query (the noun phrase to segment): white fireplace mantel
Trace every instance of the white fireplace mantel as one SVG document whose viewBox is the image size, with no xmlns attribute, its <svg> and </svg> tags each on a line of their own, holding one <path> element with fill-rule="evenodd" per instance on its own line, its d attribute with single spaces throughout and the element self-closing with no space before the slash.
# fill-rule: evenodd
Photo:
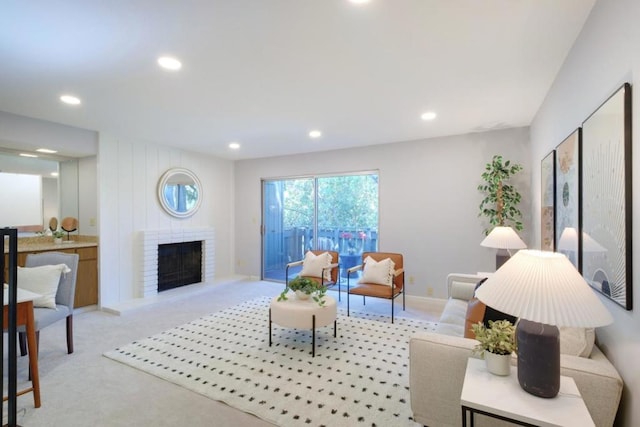
<svg viewBox="0 0 640 427">
<path fill-rule="evenodd" d="M 164 244 L 197 241 L 202 241 L 202 282 L 212 282 L 214 278 L 215 250 L 214 249 L 214 232 L 213 228 L 186 228 L 177 230 L 144 230 L 139 233 L 139 242 L 138 249 L 141 256 L 140 270 L 137 273 L 137 283 L 136 290 L 137 296 L 143 298 L 158 295 L 158 290 L 157 286 L 158 282 L 157 272 L 158 266 L 158 245 Z"/>
</svg>

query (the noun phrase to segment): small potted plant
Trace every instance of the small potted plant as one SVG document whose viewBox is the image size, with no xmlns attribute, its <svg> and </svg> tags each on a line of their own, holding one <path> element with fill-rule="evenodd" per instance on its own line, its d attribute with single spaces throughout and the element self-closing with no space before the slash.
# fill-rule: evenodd
<svg viewBox="0 0 640 427">
<path fill-rule="evenodd" d="M 52 232 L 53 239 L 55 244 L 60 244 L 62 243 L 62 239 L 64 236 L 64 232 L 61 230 L 56 230 Z"/>
<path fill-rule="evenodd" d="M 475 346 L 473 350 L 475 354 L 483 355 L 486 362 L 488 370 L 492 373 L 498 375 L 509 375 L 510 371 L 510 367 L 511 353 L 517 350 L 517 345 L 515 335 L 515 326 L 507 320 L 492 321 L 488 321 L 489 327 L 486 327 L 482 322 L 472 325 L 472 329 L 476 336 L 476 340 L 480 342 Z"/>
<path fill-rule="evenodd" d="M 316 281 L 306 277 L 302 277 L 298 276 L 290 281 L 288 283 L 278 298 L 278 301 L 282 301 L 287 300 L 287 292 L 290 290 L 295 292 L 297 298 L 303 300 L 311 298 L 320 306 L 324 306 L 325 302 L 324 298 L 327 288 L 320 283 L 316 282 Z"/>
</svg>

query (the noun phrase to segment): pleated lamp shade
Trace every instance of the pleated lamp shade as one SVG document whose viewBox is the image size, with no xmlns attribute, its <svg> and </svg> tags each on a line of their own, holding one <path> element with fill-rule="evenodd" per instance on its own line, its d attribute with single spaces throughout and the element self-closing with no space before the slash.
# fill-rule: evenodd
<svg viewBox="0 0 640 427">
<path fill-rule="evenodd" d="M 503 249 L 522 249 L 526 248 L 526 244 L 524 242 L 511 227 L 501 226 L 496 226 L 485 238 L 481 243 L 481 246 L 485 247 Z"/>
<path fill-rule="evenodd" d="M 520 250 L 513 256 L 475 291 L 477 298 L 492 308 L 523 319 L 550 325 L 572 327 L 595 327 L 607 325 L 613 322 L 613 318 L 584 279 L 564 254 L 534 250 Z"/>
</svg>

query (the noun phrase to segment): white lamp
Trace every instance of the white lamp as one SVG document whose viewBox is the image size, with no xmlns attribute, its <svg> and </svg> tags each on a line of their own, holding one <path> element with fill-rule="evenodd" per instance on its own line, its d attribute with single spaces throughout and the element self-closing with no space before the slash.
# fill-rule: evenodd
<svg viewBox="0 0 640 427">
<path fill-rule="evenodd" d="M 518 379 L 522 388 L 529 393 L 541 397 L 554 397 L 558 393 L 560 381 L 560 350 L 558 326 L 577 327 L 595 327 L 610 324 L 613 320 L 610 314 L 577 270 L 564 254 L 534 250 L 521 250 L 512 257 L 477 289 L 476 294 L 479 300 L 495 309 L 520 318 L 516 330 L 518 345 Z"/>
<path fill-rule="evenodd" d="M 526 244 L 522 240 L 511 227 L 503 226 L 496 226 L 485 238 L 481 243 L 481 246 L 500 249 L 499 250 L 496 255 L 496 269 L 499 269 L 506 261 L 510 256 L 509 249 L 522 249 L 526 248 Z"/>
</svg>

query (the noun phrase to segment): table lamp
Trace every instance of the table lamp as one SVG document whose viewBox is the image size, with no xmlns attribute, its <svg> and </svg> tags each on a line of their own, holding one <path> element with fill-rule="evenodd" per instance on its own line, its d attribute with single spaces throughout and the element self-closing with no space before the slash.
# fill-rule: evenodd
<svg viewBox="0 0 640 427">
<path fill-rule="evenodd" d="M 499 249 L 496 255 L 496 269 L 498 269 L 508 260 L 511 255 L 509 251 L 511 249 L 522 249 L 526 248 L 526 244 L 522 240 L 512 228 L 507 226 L 496 226 L 485 238 L 481 243 L 481 246 L 486 247 L 495 248 Z"/>
<path fill-rule="evenodd" d="M 548 398 L 555 397 L 559 391 L 560 381 L 560 347 L 558 326 L 588 328 L 607 325 L 613 322 L 611 315 L 580 274 L 564 254 L 537 250 L 521 250 L 512 257 L 477 289 L 476 294 L 477 298 L 488 306 L 519 318 L 516 329 L 518 363 L 518 381 L 525 391 L 536 396 Z"/>
</svg>

